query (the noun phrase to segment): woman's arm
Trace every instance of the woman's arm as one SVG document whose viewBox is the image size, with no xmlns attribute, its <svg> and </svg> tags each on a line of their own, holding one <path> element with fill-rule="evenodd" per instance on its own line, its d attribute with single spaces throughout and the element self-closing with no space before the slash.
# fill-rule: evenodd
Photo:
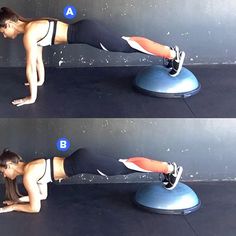
<svg viewBox="0 0 236 236">
<path fill-rule="evenodd" d="M 36 68 L 37 62 L 38 48 L 37 44 L 37 40 L 33 35 L 34 32 L 29 31 L 24 35 L 23 42 L 25 47 L 26 53 L 26 75 L 30 90 L 30 96 L 20 99 L 14 100 L 12 103 L 15 105 L 20 106 L 34 103 L 37 97 L 37 66 Z"/>
<path fill-rule="evenodd" d="M 38 86 L 42 86 L 44 84 L 45 78 L 45 72 L 43 60 L 42 55 L 43 47 L 38 46 L 37 54 L 36 69 L 37 67 L 38 80 L 37 84 Z"/>
<path fill-rule="evenodd" d="M 48 189 L 47 184 L 38 184 L 38 186 L 40 193 L 40 200 L 46 200 L 48 195 Z M 16 202 L 9 200 L 3 201 L 3 204 L 10 205 L 18 203 L 22 203 L 29 202 L 29 196 L 23 196 L 19 198 L 17 202 Z"/>
<path fill-rule="evenodd" d="M 42 56 L 43 48 L 44 47 L 38 46 L 37 49 L 37 53 L 36 68 L 38 77 L 37 86 L 42 86 L 44 84 L 45 78 L 45 72 L 43 60 Z M 30 86 L 29 85 L 28 81 L 27 83 L 25 83 L 26 86 Z"/>
<path fill-rule="evenodd" d="M 23 179 L 23 183 L 28 193 L 29 201 L 29 203 L 17 203 L 7 206 L 0 208 L 0 213 L 2 213 L 14 211 L 18 211 L 30 213 L 37 213 L 40 211 L 41 207 L 41 200 L 40 195 L 41 195 L 39 190 L 36 177 L 34 177 L 33 173 L 30 173 L 30 172 L 26 175 L 24 175 Z"/>
<path fill-rule="evenodd" d="M 47 184 L 38 184 L 38 186 L 40 194 L 40 200 L 46 200 L 48 195 L 48 191 Z M 29 196 L 23 196 L 19 198 L 19 202 L 29 202 Z"/>
</svg>

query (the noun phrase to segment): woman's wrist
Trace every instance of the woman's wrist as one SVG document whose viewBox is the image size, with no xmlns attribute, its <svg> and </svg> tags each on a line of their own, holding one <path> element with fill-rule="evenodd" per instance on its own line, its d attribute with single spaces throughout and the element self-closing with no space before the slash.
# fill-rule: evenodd
<svg viewBox="0 0 236 236">
<path fill-rule="evenodd" d="M 4 213 L 14 211 L 15 209 L 15 204 L 12 205 L 0 208 L 0 213 Z"/>
</svg>

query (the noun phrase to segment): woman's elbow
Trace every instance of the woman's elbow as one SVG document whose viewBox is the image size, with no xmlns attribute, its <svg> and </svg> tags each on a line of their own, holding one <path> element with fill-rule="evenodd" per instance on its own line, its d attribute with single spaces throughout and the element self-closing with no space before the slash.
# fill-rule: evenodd
<svg viewBox="0 0 236 236">
<path fill-rule="evenodd" d="M 41 208 L 41 202 L 40 201 L 36 204 L 31 204 L 29 205 L 30 209 L 31 214 L 32 213 L 36 213 L 40 212 Z"/>
<path fill-rule="evenodd" d="M 41 196 L 41 200 L 46 200 L 48 196 L 46 193 L 45 195 L 43 195 Z"/>
<path fill-rule="evenodd" d="M 34 213 L 39 213 L 41 209 L 41 206 L 34 206 L 36 207 L 31 207 L 31 212 Z"/>
</svg>

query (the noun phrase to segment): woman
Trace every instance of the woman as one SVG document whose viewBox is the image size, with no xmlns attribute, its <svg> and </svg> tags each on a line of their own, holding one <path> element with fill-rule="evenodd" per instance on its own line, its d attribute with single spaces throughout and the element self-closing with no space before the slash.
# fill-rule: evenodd
<svg viewBox="0 0 236 236">
<path fill-rule="evenodd" d="M 181 70 L 185 56 L 184 52 L 179 50 L 177 46 L 173 48 L 159 44 L 148 39 L 141 37 L 132 36 L 130 37 L 121 36 L 117 32 L 113 32 L 97 22 L 89 20 L 81 20 L 72 24 L 67 24 L 59 20 L 47 18 L 37 19 L 27 19 L 19 15 L 10 9 L 3 6 L 0 11 L 0 31 L 5 38 L 15 39 L 19 34 L 23 34 L 23 42 L 26 52 L 26 75 L 30 91 L 30 96 L 20 99 L 14 100 L 12 103 L 17 106 L 34 103 L 37 97 L 37 86 L 42 86 L 45 79 L 45 73 L 42 56 L 43 47 L 55 44 L 86 44 L 107 51 L 131 53 L 136 52 L 140 52 L 151 55 L 162 57 L 168 60 L 168 66 L 170 69 L 169 76 L 177 76 Z"/>
<path fill-rule="evenodd" d="M 36 213 L 40 211 L 41 205 L 41 200 L 47 199 L 47 183 L 60 180 L 79 174 L 83 173 L 106 176 L 111 175 L 127 175 L 136 171 L 145 172 L 156 172 L 164 174 L 164 178 L 163 183 L 166 189 L 171 190 L 175 188 L 182 174 L 183 168 L 173 163 L 162 162 L 142 157 L 133 157 L 126 159 L 121 159 L 117 160 L 101 155 L 96 154 L 83 148 L 80 148 L 69 156 L 65 158 L 61 157 L 56 157 L 49 159 L 40 159 L 34 160 L 28 163 L 23 162 L 22 158 L 15 153 L 8 150 L 4 150 L 0 157 L 0 171 L 3 175 L 5 179 L 6 193 L 6 201 L 2 202 L 7 206 L 0 208 L 0 213 L 15 211 L 19 211 L 31 213 Z M 23 184 L 29 196 L 21 196 L 17 188 L 16 181 L 17 176 L 23 176 Z"/>
</svg>

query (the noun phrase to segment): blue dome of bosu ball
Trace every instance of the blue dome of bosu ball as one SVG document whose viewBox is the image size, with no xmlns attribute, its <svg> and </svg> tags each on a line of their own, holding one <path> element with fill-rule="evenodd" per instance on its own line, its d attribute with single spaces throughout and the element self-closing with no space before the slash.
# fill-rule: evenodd
<svg viewBox="0 0 236 236">
<path fill-rule="evenodd" d="M 156 183 L 154 184 L 146 184 L 141 187 L 138 190 L 135 195 L 135 203 L 140 207 L 152 212 L 163 214 L 183 214 L 185 215 L 195 211 L 200 207 L 201 203 L 196 194 L 192 189 L 185 184 L 180 183 L 172 190 L 167 190 L 162 183 Z"/>
<path fill-rule="evenodd" d="M 163 66 L 157 65 L 158 66 L 153 66 L 146 68 L 137 75 L 134 81 L 134 85 L 137 90 L 145 94 L 153 96 L 171 98 L 183 98 L 188 97 L 194 95 L 200 91 L 201 86 L 197 79 L 192 72 L 187 69 L 183 67 L 180 73 L 175 77 L 171 77 L 169 74 L 170 69 Z"/>
</svg>

